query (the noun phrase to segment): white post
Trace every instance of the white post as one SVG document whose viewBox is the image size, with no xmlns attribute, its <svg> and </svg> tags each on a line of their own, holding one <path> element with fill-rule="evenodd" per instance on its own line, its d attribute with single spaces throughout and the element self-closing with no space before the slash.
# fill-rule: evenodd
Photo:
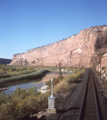
<svg viewBox="0 0 107 120">
<path fill-rule="evenodd" d="M 51 97 L 53 97 L 53 78 L 51 78 Z"/>
<path fill-rule="evenodd" d="M 52 96 L 48 97 L 48 106 L 47 113 L 54 113 L 55 114 L 56 113 L 55 104 L 55 97 L 53 95 L 53 78 L 51 78 L 51 95 Z"/>
</svg>

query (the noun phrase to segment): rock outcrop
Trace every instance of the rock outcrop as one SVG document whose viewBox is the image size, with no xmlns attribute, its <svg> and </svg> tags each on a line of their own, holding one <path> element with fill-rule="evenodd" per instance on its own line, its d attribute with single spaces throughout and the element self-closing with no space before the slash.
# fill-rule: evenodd
<svg viewBox="0 0 107 120">
<path fill-rule="evenodd" d="M 48 85 L 45 85 L 43 86 L 39 89 L 36 91 L 43 93 L 45 93 L 49 91 L 49 89 Z"/>
<path fill-rule="evenodd" d="M 13 56 L 13 59 L 10 65 L 19 65 L 40 66 L 55 66 L 59 64 L 60 62 L 61 66 L 79 66 L 88 67 L 92 65 L 98 57 L 98 54 L 105 54 L 107 51 L 107 26 L 105 25 L 103 26 L 97 26 L 86 29 L 83 29 L 79 34 L 75 35 L 72 36 L 66 39 L 56 42 L 52 44 L 37 48 L 29 50 L 26 52 L 21 54 L 17 54 Z"/>
</svg>

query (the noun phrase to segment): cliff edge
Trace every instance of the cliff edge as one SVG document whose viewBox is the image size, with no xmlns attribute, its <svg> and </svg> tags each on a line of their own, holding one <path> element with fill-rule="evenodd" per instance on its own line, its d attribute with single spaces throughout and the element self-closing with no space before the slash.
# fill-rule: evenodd
<svg viewBox="0 0 107 120">
<path fill-rule="evenodd" d="M 18 54 L 13 55 L 13 58 L 11 63 L 9 64 L 11 65 L 24 66 L 22 65 L 31 66 L 55 66 L 59 64 L 59 63 L 63 66 L 73 66 L 75 65 L 79 67 L 81 66 L 83 67 L 87 67 L 91 66 L 94 60 L 95 59 L 97 58 L 99 53 L 104 55 L 107 51 L 107 26 L 105 25 L 101 26 L 97 26 L 85 29 L 84 29 L 77 34 L 66 39 L 56 42 L 52 44 L 41 47 L 35 48 L 36 49 L 31 49 L 29 50 L 24 53 Z"/>
</svg>

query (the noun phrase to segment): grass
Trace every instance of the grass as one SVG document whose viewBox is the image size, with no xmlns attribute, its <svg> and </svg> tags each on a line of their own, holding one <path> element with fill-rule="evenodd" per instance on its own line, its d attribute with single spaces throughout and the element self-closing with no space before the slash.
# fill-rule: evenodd
<svg viewBox="0 0 107 120">
<path fill-rule="evenodd" d="M 9 74 L 0 74 L 0 78 L 6 78 L 12 76 Z"/>
<path fill-rule="evenodd" d="M 19 76 L 15 76 L 7 78 L 4 78 L 0 79 L 0 86 L 4 86 L 6 82 L 7 83 L 10 82 L 14 82 L 22 80 L 31 80 L 35 78 L 43 77 L 46 73 L 46 72 L 50 72 L 48 70 L 44 69 L 43 70 L 37 71 L 32 73 L 20 75 Z"/>
<path fill-rule="evenodd" d="M 75 74 L 68 75 L 63 78 L 63 80 L 59 80 L 61 81 L 57 84 L 56 85 L 54 88 L 54 91 L 57 95 L 57 93 L 61 93 L 65 92 L 70 91 L 75 84 L 80 82 L 80 81 L 79 77 L 80 79 L 83 75 L 84 69 L 80 71 L 77 73 L 73 73 Z"/>
<path fill-rule="evenodd" d="M 28 71 L 27 69 L 27 71 L 25 70 L 21 72 L 16 72 L 8 74 L 0 74 L 0 78 L 7 78 L 20 75 L 32 73 L 33 72 L 37 70 Z"/>
<path fill-rule="evenodd" d="M 61 77 L 59 75 L 57 78 L 53 78 L 53 84 L 54 86 L 60 82 L 61 81 Z M 50 89 L 51 87 L 51 81 L 47 81 L 46 83 L 49 87 Z M 64 77 L 63 76 L 63 78 L 64 78 Z"/>
<path fill-rule="evenodd" d="M 55 91 L 57 91 L 62 92 L 60 91 L 64 92 L 62 91 L 68 91 L 70 87 L 71 84 L 74 83 L 79 83 L 80 82 L 79 77 L 80 79 L 83 75 L 84 69 L 78 69 L 78 71 L 73 74 L 68 75 L 64 77 L 63 77 L 62 81 L 60 76 L 58 76 L 58 77 L 53 79 L 53 83 L 55 87 L 54 90 Z M 51 85 L 51 82 L 49 81 L 45 83 L 49 86 L 50 89 Z"/>
<path fill-rule="evenodd" d="M 38 70 L 38 67 L 23 67 L 9 66 L 4 64 L 0 64 L 0 74 L 4 74 L 2 73 L 9 74 L 15 74 L 16 73 L 21 74 L 22 72 L 29 71 L 29 72 L 32 71 L 36 70 L 36 71 L 41 69 L 39 68 Z"/>
<path fill-rule="evenodd" d="M 34 90 L 36 89 L 32 88 L 28 90 L 17 88 L 14 92 L 7 96 L 5 94 L 1 93 L 0 94 L 0 120 L 18 120 L 22 118 L 24 119 L 28 118 L 31 114 L 34 114 L 38 112 L 47 108 L 48 108 L 48 98 L 51 94 L 50 91 L 44 94 L 41 93 Z M 60 77 L 60 75 L 58 78 L 54 78 L 54 95 L 56 96 L 57 94 L 70 91 L 75 84 L 76 83 L 78 83 L 80 77 L 82 77 L 84 70 L 81 70 L 76 73 L 63 77 L 62 81 Z M 48 82 L 47 83 L 50 87 L 50 82 Z"/>
</svg>

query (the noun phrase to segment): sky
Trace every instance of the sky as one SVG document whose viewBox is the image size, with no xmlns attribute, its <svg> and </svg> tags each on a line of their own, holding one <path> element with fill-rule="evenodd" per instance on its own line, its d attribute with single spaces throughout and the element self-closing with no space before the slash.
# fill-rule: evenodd
<svg viewBox="0 0 107 120">
<path fill-rule="evenodd" d="M 14 54 L 26 52 L 27 50 L 46 45 L 50 44 L 63 39 L 67 38 L 80 32 L 80 30 L 94 26 L 105 25 L 107 25 L 107 0 L 0 0 L 0 58 L 5 58 L 12 59 Z"/>
</svg>

